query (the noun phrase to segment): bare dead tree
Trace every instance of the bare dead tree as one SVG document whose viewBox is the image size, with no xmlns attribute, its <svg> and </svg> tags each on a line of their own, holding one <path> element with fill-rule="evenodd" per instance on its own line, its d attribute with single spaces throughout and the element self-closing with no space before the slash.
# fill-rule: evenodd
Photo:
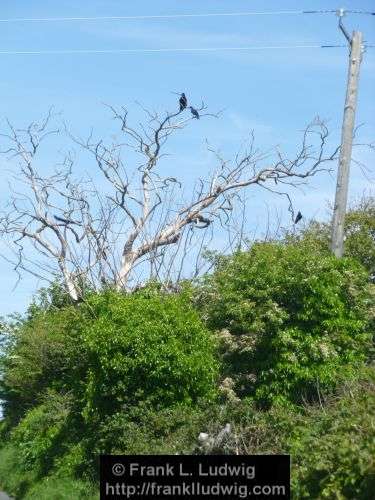
<svg viewBox="0 0 375 500">
<path fill-rule="evenodd" d="M 103 264 L 106 260 L 105 250 L 107 243 L 108 230 L 111 223 L 111 211 L 109 206 L 104 207 L 96 192 L 81 179 L 74 181 L 72 173 L 73 160 L 69 155 L 65 157 L 64 162 L 50 176 L 44 176 L 39 173 L 34 164 L 38 151 L 43 140 L 51 134 L 57 134 L 59 130 L 47 130 L 51 116 L 50 112 L 41 125 L 33 123 L 26 129 L 16 129 L 8 122 L 10 133 L 0 135 L 11 144 L 4 152 L 19 160 L 19 171 L 13 175 L 13 181 L 10 185 L 11 196 L 5 210 L 0 216 L 0 232 L 6 239 L 13 251 L 13 259 L 8 257 L 20 279 L 22 270 L 51 283 L 58 277 L 62 277 L 71 298 L 76 302 L 80 297 L 82 291 L 79 286 L 93 271 L 95 267 L 103 268 Z M 94 197 L 99 201 L 95 216 L 89 200 Z M 26 243 L 31 244 L 31 249 L 27 247 Z"/>
<path fill-rule="evenodd" d="M 193 239 L 200 234 L 207 236 L 215 222 L 227 228 L 242 189 L 257 186 L 287 198 L 290 210 L 293 211 L 289 190 L 307 182 L 313 176 L 329 169 L 329 163 L 337 157 L 339 147 L 329 151 L 328 130 L 324 122 L 317 118 L 303 130 L 301 144 L 291 159 L 279 147 L 264 153 L 255 148 L 253 134 L 245 148 L 232 160 L 225 159 L 220 152 L 209 146 L 214 162 L 213 173 L 198 179 L 187 200 L 179 178 L 162 175 L 162 161 L 166 154 L 166 144 L 171 135 L 184 129 L 194 118 L 185 110 L 161 114 L 144 110 L 147 120 L 135 128 L 129 123 L 127 109 L 109 108 L 120 125 L 122 137 L 107 144 L 102 140 L 94 140 L 91 134 L 85 141 L 68 134 L 73 141 L 91 155 L 107 183 L 107 190 L 98 190 L 92 180 L 75 179 L 73 173 L 73 159 L 69 156 L 65 159 L 63 167 L 50 176 L 42 176 L 34 165 L 38 149 L 47 135 L 56 132 L 47 130 L 50 117 L 41 125 L 33 124 L 25 130 L 16 130 L 9 124 L 10 133 L 1 136 L 11 143 L 5 152 L 20 160 L 20 178 L 26 186 L 26 190 L 13 192 L 12 199 L 1 219 L 1 233 L 8 238 L 16 253 L 15 269 L 31 271 L 35 276 L 60 274 L 72 299 L 77 301 L 81 294 L 80 279 L 87 280 L 95 289 L 104 283 L 113 283 L 118 290 L 130 288 L 130 277 L 147 263 L 150 275 L 171 279 L 173 272 L 181 277 L 181 258 L 185 259 L 192 244 L 198 249 L 198 257 L 202 255 L 203 243 Z M 43 265 L 24 247 L 27 240 L 43 259 Z M 130 168 L 125 162 L 124 150 L 136 155 Z M 210 116 L 203 103 L 198 109 L 201 117 Z M 194 273 L 200 273 L 201 266 L 196 263 Z M 242 226 L 240 240 L 244 238 Z"/>
<path fill-rule="evenodd" d="M 119 153 L 120 145 L 105 146 L 102 141 L 95 143 L 88 141 L 80 144 L 94 155 L 96 162 L 113 189 L 111 200 L 117 208 L 124 212 L 124 217 L 131 225 L 126 235 L 122 247 L 121 262 L 116 279 L 116 287 L 120 289 L 127 286 L 130 273 L 141 259 L 149 258 L 164 247 L 178 243 L 186 227 L 192 226 L 198 229 L 206 229 L 217 219 L 221 225 L 227 224 L 239 191 L 249 186 L 260 186 L 266 189 L 287 197 L 292 208 L 290 197 L 284 188 L 288 186 L 295 186 L 305 183 L 307 179 L 328 168 L 326 164 L 337 157 L 338 148 L 326 154 L 328 128 L 319 118 L 309 125 L 303 133 L 302 143 L 299 150 L 293 159 L 286 158 L 280 150 L 276 150 L 276 160 L 270 165 L 271 153 L 263 153 L 255 149 L 253 136 L 247 149 L 236 157 L 234 161 L 228 161 L 213 149 L 209 148 L 215 156 L 217 166 L 212 176 L 207 179 L 199 178 L 190 203 L 180 203 L 175 201 L 173 209 L 163 210 L 172 186 L 179 182 L 177 178 L 163 177 L 157 167 L 164 154 L 164 147 L 168 138 L 173 132 L 183 129 L 191 119 L 181 118 L 181 112 L 168 113 L 162 118 L 156 113 L 147 112 L 148 118 L 147 127 L 143 126 L 138 129 L 129 126 L 126 108 L 119 112 L 111 108 L 116 119 L 120 121 L 122 131 L 126 138 L 126 144 L 134 149 L 142 158 L 139 170 L 138 186 L 131 185 Z M 153 224 L 156 218 L 159 224 Z M 203 104 L 199 111 L 204 110 Z"/>
</svg>

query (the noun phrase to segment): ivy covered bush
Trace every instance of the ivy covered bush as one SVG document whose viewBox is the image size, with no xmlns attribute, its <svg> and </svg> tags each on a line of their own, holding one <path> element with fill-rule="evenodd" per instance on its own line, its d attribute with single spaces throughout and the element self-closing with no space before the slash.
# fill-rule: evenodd
<svg viewBox="0 0 375 500">
<path fill-rule="evenodd" d="M 0 488 L 17 498 L 28 500 L 54 498 L 98 498 L 98 458 L 100 454 L 290 453 L 292 457 L 292 489 L 294 498 L 329 498 L 371 500 L 375 486 L 374 363 L 375 286 L 371 281 L 372 260 L 364 262 L 368 251 L 360 251 L 360 242 L 371 244 L 372 227 L 372 223 L 359 230 L 356 221 L 349 250 L 353 258 L 337 259 L 330 254 L 325 237 L 317 238 L 315 230 L 287 237 L 281 242 L 255 243 L 249 251 L 216 258 L 215 270 L 197 285 L 182 283 L 178 293 L 163 293 L 163 284 L 154 284 L 127 294 L 108 289 L 95 293 L 88 289 L 80 304 L 72 304 L 58 284 L 42 292 L 25 314 L 0 323 L 0 388 L 4 417 L 0 423 Z M 215 448 L 203 446 L 197 438 L 202 431 L 216 437 L 229 422 L 231 431 Z"/>
<path fill-rule="evenodd" d="M 98 476 L 98 453 L 108 453 L 116 449 L 124 453 L 143 447 L 157 449 L 162 446 L 160 435 L 166 435 L 169 427 L 175 429 L 186 426 L 183 419 L 189 414 L 195 415 L 192 408 L 201 397 L 207 402 L 214 400 L 217 394 L 218 369 L 217 348 L 213 336 L 192 306 L 187 293 L 174 294 L 164 293 L 154 286 L 129 294 L 109 290 L 95 294 L 90 292 L 79 305 L 62 304 L 57 306 L 48 301 L 44 304 L 34 304 L 27 317 L 13 322 L 3 327 L 4 348 L 1 360 L 0 394 L 5 401 L 3 422 L 0 427 L 0 441 L 9 443 L 9 452 L 4 448 L 4 454 L 16 455 L 18 473 L 31 478 L 26 482 L 17 482 L 20 488 L 30 488 L 38 477 L 77 477 L 89 482 Z M 141 430 L 152 421 L 156 422 L 164 415 L 163 431 Z M 136 443 L 128 439 L 132 434 L 138 438 Z"/>
<path fill-rule="evenodd" d="M 68 426 L 72 401 L 68 394 L 60 395 L 49 392 L 45 395 L 45 400 L 39 405 L 27 412 L 25 416 L 11 434 L 12 443 L 17 447 L 18 451 L 19 462 L 25 471 L 29 471 L 34 470 L 38 475 L 48 472 L 51 468 L 54 458 L 69 442 L 69 430 Z"/>
<path fill-rule="evenodd" d="M 41 402 L 47 392 L 65 393 L 73 391 L 77 394 L 83 392 L 84 382 L 88 368 L 86 349 L 82 342 L 79 326 L 82 325 L 82 315 L 79 309 L 70 305 L 65 306 L 60 309 L 39 307 L 33 305 L 26 318 L 10 322 L 4 326 L 2 334 L 4 341 L 2 354 L 0 358 L 0 368 L 2 375 L 0 382 L 0 399 L 4 399 L 4 406 L 3 410 L 6 417 L 6 423 L 14 425 L 29 411 Z"/>
<path fill-rule="evenodd" d="M 234 431 L 216 452 L 228 454 L 291 454 L 291 487 L 293 499 L 304 500 L 316 499 L 339 500 L 373 500 L 375 488 L 375 372 L 374 367 L 367 367 L 358 372 L 356 380 L 346 382 L 332 395 L 321 401 L 320 404 L 288 407 L 276 404 L 267 411 L 259 411 L 254 403 L 243 401 L 233 404 L 228 404 L 218 410 L 211 409 L 203 428 L 205 432 L 216 433 L 229 421 Z"/>
<path fill-rule="evenodd" d="M 297 403 L 319 399 L 321 392 L 333 389 L 340 380 L 351 378 L 366 361 L 371 344 L 367 312 L 372 300 L 368 290 L 368 275 L 359 263 L 350 259 L 338 259 L 316 246 L 303 242 L 286 243 L 255 243 L 249 251 L 219 258 L 214 274 L 206 278 L 197 300 L 208 325 L 217 331 L 221 339 L 225 368 L 224 375 L 235 382 L 234 389 L 240 396 L 249 395 L 265 406 L 277 401 Z"/>
<path fill-rule="evenodd" d="M 86 382 L 85 415 L 98 414 L 108 415 L 120 411 L 128 411 L 129 407 L 143 401 L 151 402 L 155 407 L 164 407 L 181 404 L 190 404 L 200 397 L 212 398 L 215 393 L 218 364 L 215 357 L 215 346 L 212 335 L 204 325 L 184 294 L 164 294 L 150 288 L 140 292 L 129 295 L 109 291 L 89 297 L 83 307 L 85 311 L 85 319 L 82 326 L 82 340 L 87 350 L 89 365 Z"/>
<path fill-rule="evenodd" d="M 362 264 L 368 271 L 371 281 L 375 283 L 375 196 L 364 197 L 350 208 L 346 214 L 344 232 L 345 237 L 344 250 L 344 256 L 353 258 Z M 331 223 L 314 221 L 311 221 L 306 228 L 299 233 L 289 233 L 287 236 L 287 241 L 306 240 L 312 244 L 328 251 L 330 247 L 331 231 Z"/>
<path fill-rule="evenodd" d="M 66 306 L 61 309 L 34 311 L 29 319 L 13 326 L 8 333 L 7 347 L 2 358 L 3 376 L 0 385 L 1 396 L 6 400 L 5 413 L 17 412 L 19 417 L 31 409 L 48 389 L 72 393 L 75 399 L 74 407 L 81 405 L 82 413 L 98 412 L 115 413 L 135 404 L 146 400 L 159 407 L 183 403 L 189 404 L 203 396 L 209 399 L 215 394 L 218 367 L 213 336 L 206 328 L 185 294 L 165 294 L 151 287 L 133 294 L 125 294 L 112 291 L 89 295 L 78 307 Z"/>
</svg>

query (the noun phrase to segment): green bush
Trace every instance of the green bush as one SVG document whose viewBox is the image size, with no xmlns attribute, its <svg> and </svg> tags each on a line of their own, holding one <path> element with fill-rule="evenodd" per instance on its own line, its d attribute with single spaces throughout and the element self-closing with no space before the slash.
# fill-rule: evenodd
<svg viewBox="0 0 375 500">
<path fill-rule="evenodd" d="M 140 401 L 152 399 L 156 405 L 163 406 L 192 402 L 202 396 L 209 398 L 214 395 L 217 370 L 213 338 L 191 306 L 186 295 L 166 294 L 150 288 L 133 294 L 124 294 L 111 291 L 89 295 L 85 301 L 78 306 L 67 306 L 61 309 L 34 312 L 30 319 L 26 319 L 8 332 L 10 339 L 2 359 L 3 378 L 0 382 L 0 395 L 5 401 L 5 415 L 16 413 L 19 420 L 32 407 L 39 404 L 42 396 L 48 389 L 60 393 L 71 392 L 74 396 L 76 409 L 80 407 L 88 412 L 102 411 L 105 415 L 119 411 Z"/>
<path fill-rule="evenodd" d="M 63 307 L 35 307 L 27 318 L 8 328 L 8 341 L 2 358 L 3 376 L 0 382 L 1 393 L 5 401 L 5 420 L 1 427 L 1 436 L 18 447 L 20 464 L 24 471 L 31 471 L 40 476 L 51 473 L 61 476 L 94 476 L 98 463 L 93 451 L 96 445 L 91 439 L 93 435 L 104 444 L 107 453 L 118 443 L 118 436 L 107 432 L 111 415 L 125 414 L 130 429 L 133 414 L 137 413 L 136 406 L 144 404 L 149 408 L 149 414 L 156 422 L 157 412 L 172 405 L 182 418 L 188 407 L 202 397 L 208 399 L 215 398 L 218 366 L 213 337 L 192 307 L 186 294 L 166 294 L 152 286 L 144 290 L 128 295 L 111 291 L 90 295 L 78 306 L 67 305 Z"/>
<path fill-rule="evenodd" d="M 63 392 L 71 391 L 74 386 L 76 391 L 83 382 L 84 375 L 87 370 L 86 356 L 77 327 L 80 317 L 79 311 L 73 305 L 60 310 L 42 311 L 12 325 L 8 325 L 7 330 L 4 334 L 6 341 L 5 348 L 0 357 L 0 368 L 3 375 L 0 379 L 0 398 L 4 400 L 4 413 L 8 420 L 15 424 L 33 407 L 39 404 L 43 395 L 48 389 Z"/>
<path fill-rule="evenodd" d="M 371 304 L 366 272 L 356 261 L 347 259 L 338 259 L 326 252 L 318 250 L 312 245 L 299 242 L 290 244 L 278 243 L 255 243 L 251 250 L 220 259 L 213 275 L 207 278 L 200 292 L 198 302 L 209 326 L 220 331 L 226 368 L 223 375 L 233 377 L 237 383 L 236 390 L 241 395 L 250 395 L 263 405 L 278 401 L 302 402 L 319 398 L 321 391 L 333 389 L 339 380 L 352 377 L 366 360 L 371 343 L 371 335 L 368 331 L 368 309 Z"/>
<path fill-rule="evenodd" d="M 90 438 L 86 437 L 86 434 L 80 426 L 74 425 L 74 437 L 72 436 L 65 442 L 65 446 L 60 448 L 58 453 L 54 460 L 54 475 L 61 477 L 78 477 L 88 479 L 90 480 L 98 476 L 98 472 L 97 468 L 98 462 L 98 456 L 96 456 Z M 77 435 L 77 430 L 82 431 L 80 436 Z M 100 436 L 97 433 L 97 438 Z"/>
<path fill-rule="evenodd" d="M 375 373 L 373 368 L 369 375 L 359 383 L 347 383 L 342 387 L 340 397 L 322 407 L 307 409 L 305 418 L 295 417 L 296 425 L 292 432 L 293 439 L 288 443 L 288 434 L 283 435 L 283 440 L 293 459 L 294 469 L 292 476 L 292 487 L 297 498 L 304 499 L 316 498 L 329 499 L 335 498 L 340 499 L 372 500 L 375 489 Z"/>
<path fill-rule="evenodd" d="M 109 291 L 102 294 L 92 295 L 82 307 L 86 313 L 82 326 L 82 340 L 87 350 L 89 368 L 87 376 L 85 416 L 105 416 L 124 411 L 142 401 L 149 401 L 156 407 L 164 407 L 182 404 L 190 404 L 200 397 L 210 398 L 214 396 L 217 376 L 217 362 L 215 358 L 215 347 L 212 335 L 205 327 L 185 296 L 173 294 L 163 294 L 155 290 L 151 289 L 128 295 Z"/>
<path fill-rule="evenodd" d="M 54 457 L 57 453 L 62 441 L 62 435 L 66 429 L 71 410 L 72 399 L 67 395 L 59 395 L 49 392 L 45 397 L 46 401 L 30 410 L 13 431 L 11 435 L 11 440 L 18 448 L 20 462 L 25 470 L 33 470 L 40 474 L 48 472 L 53 465 L 53 461 Z"/>
<path fill-rule="evenodd" d="M 293 498 L 300 499 L 320 498 L 350 500 L 371 500 L 375 484 L 375 369 L 373 367 L 359 371 L 356 380 L 344 383 L 336 393 L 316 404 L 303 407 L 293 407 L 276 404 L 268 411 L 260 411 L 254 403 L 245 400 L 232 404 L 204 404 L 184 413 L 178 409 L 168 409 L 158 412 L 145 406 L 136 408 L 130 415 L 120 414 L 104 422 L 95 449 L 102 453 L 106 446 L 106 439 L 112 444 L 111 453 L 136 453 L 143 454 L 174 453 L 267 454 L 291 454 L 292 460 L 291 478 Z M 206 432 L 215 437 L 227 423 L 231 423 L 231 432 L 218 449 L 206 450 L 199 447 L 197 437 L 200 432 Z M 118 438 L 116 445 L 109 438 L 114 432 Z"/>
<path fill-rule="evenodd" d="M 199 453 L 206 452 L 197 446 L 197 436 L 201 431 L 216 436 L 226 423 L 231 423 L 231 434 L 214 453 L 235 454 L 271 454 L 282 453 L 291 454 L 292 460 L 291 480 L 293 497 L 297 500 L 311 499 L 372 500 L 375 484 L 375 367 L 358 372 L 358 379 L 344 384 L 337 393 L 315 405 L 303 407 L 284 406 L 275 404 L 269 411 L 260 411 L 255 404 L 245 400 L 232 404 L 203 404 L 187 410 L 179 407 L 158 411 L 146 405 L 135 406 L 129 414 L 119 414 L 102 421 L 101 429 L 92 437 L 91 454 L 107 451 L 113 453 Z M 79 481 L 64 475 L 63 468 L 41 480 L 32 473 L 21 468 L 18 449 L 13 445 L 0 449 L 0 484 L 5 490 L 26 500 L 54 498 L 63 500 L 73 498 L 95 498 L 95 486 L 89 481 Z M 80 447 L 72 447 L 69 460 L 82 460 Z"/>
<path fill-rule="evenodd" d="M 205 407 L 212 409 L 214 405 L 206 402 L 206 406 L 196 405 L 192 407 L 180 406 L 155 410 L 149 404 L 141 404 L 126 412 L 116 414 L 103 420 L 98 429 L 97 436 L 92 447 L 96 455 L 103 454 L 191 454 L 196 450 L 197 437 L 204 426 L 209 414 Z M 112 437 L 117 436 L 115 441 Z"/>
<path fill-rule="evenodd" d="M 97 498 L 97 490 L 92 480 L 98 472 L 98 454 L 103 453 L 290 453 L 292 457 L 292 484 L 295 499 L 326 498 L 370 500 L 375 487 L 374 445 L 375 441 L 375 377 L 373 368 L 367 369 L 359 382 L 355 380 L 368 357 L 371 337 L 369 322 L 375 315 L 374 285 L 368 285 L 368 273 L 354 260 L 333 258 L 313 237 L 282 243 L 255 244 L 250 251 L 219 259 L 215 271 L 197 290 L 199 313 L 193 308 L 186 290 L 179 294 L 164 293 L 154 285 L 129 295 L 108 290 L 99 294 L 87 293 L 80 305 L 70 305 L 57 287 L 34 303 L 27 316 L 2 325 L 5 342 L 1 358 L 0 397 L 6 400 L 5 419 L 0 425 L 0 483 L 2 488 L 21 499 L 44 499 Z M 198 446 L 197 438 L 200 431 L 216 435 L 230 421 L 233 430 L 217 451 Z M 231 403 L 216 400 L 219 367 L 222 371 L 222 388 Z M 221 368 L 217 359 L 217 342 L 208 327 L 219 333 L 221 352 Z M 312 402 L 303 407 L 289 403 Z M 269 407 L 268 411 L 259 410 L 259 404 Z"/>
<path fill-rule="evenodd" d="M 25 470 L 20 455 L 19 450 L 15 444 L 8 443 L 6 446 L 0 447 L 0 490 L 5 490 L 11 495 L 18 499 L 31 500 L 90 500 L 95 500 L 99 498 L 98 489 L 96 485 L 89 481 L 78 480 L 71 477 L 47 476 L 41 480 L 35 470 Z"/>
<path fill-rule="evenodd" d="M 344 256 L 354 258 L 366 268 L 372 280 L 375 281 L 375 197 L 364 197 L 361 201 L 352 207 L 350 209 L 346 215 L 344 233 L 345 237 L 344 248 Z M 312 221 L 306 228 L 299 233 L 295 234 L 288 234 L 285 239 L 293 241 L 302 239 L 311 243 L 322 249 L 329 249 L 331 236 L 331 223 L 324 223 Z"/>
<path fill-rule="evenodd" d="M 4 490 L 8 492 L 8 494 L 16 496 L 18 498 L 23 498 L 28 489 L 37 479 L 37 474 L 35 471 L 25 470 L 20 459 L 17 447 L 13 443 L 7 442 L 6 446 L 1 443 L 0 450 L 0 490 Z"/>
<path fill-rule="evenodd" d="M 345 254 L 358 260 L 368 271 L 373 280 L 375 280 L 375 198 L 368 198 L 362 200 L 355 208 L 348 212 L 345 222 Z"/>
<path fill-rule="evenodd" d="M 254 404 L 244 401 L 211 410 L 207 415 L 206 424 L 201 430 L 214 435 L 227 423 L 231 424 L 232 431 L 229 437 L 215 453 L 238 454 L 291 454 L 291 482 L 292 498 L 299 500 L 309 499 L 372 500 L 375 489 L 375 367 L 359 371 L 357 380 L 345 383 L 336 394 L 318 404 L 304 407 L 292 407 L 275 404 L 269 411 L 258 411 Z"/>
</svg>

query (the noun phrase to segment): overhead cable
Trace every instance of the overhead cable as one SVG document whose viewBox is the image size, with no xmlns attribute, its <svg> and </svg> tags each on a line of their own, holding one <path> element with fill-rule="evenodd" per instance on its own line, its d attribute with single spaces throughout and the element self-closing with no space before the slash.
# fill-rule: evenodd
<svg viewBox="0 0 375 500">
<path fill-rule="evenodd" d="M 126 16 L 98 16 L 76 17 L 57 17 L 35 18 L 6 18 L 0 19 L 0 22 L 4 23 L 21 22 L 56 22 L 79 21 L 100 21 L 135 20 L 169 19 L 188 18 L 220 17 L 235 17 L 259 15 L 286 15 L 303 14 L 303 11 L 299 10 L 286 10 L 282 11 L 254 11 L 240 12 L 218 13 L 203 13 L 181 14 L 142 15 Z"/>
<path fill-rule="evenodd" d="M 156 48 L 112 49 L 74 49 L 52 50 L 0 50 L 0 55 L 39 55 L 88 54 L 116 54 L 141 53 L 196 52 L 209 52 L 232 51 L 272 50 L 293 49 L 309 49 L 324 48 L 329 46 L 314 44 L 304 44 L 302 45 L 271 45 L 255 46 L 233 47 L 217 47 L 195 48 Z M 332 45 L 329 47 L 341 47 L 344 45 Z"/>
</svg>

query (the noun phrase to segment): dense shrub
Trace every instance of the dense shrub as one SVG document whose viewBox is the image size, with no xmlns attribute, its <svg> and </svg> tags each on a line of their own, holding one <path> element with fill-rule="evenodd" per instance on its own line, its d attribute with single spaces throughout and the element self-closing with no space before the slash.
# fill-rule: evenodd
<svg viewBox="0 0 375 500">
<path fill-rule="evenodd" d="M 237 379 L 237 388 L 238 393 L 251 395 L 262 403 L 288 400 L 294 402 L 318 398 L 321 391 L 333 388 L 340 379 L 350 378 L 365 361 L 369 350 L 371 337 L 368 331 L 368 309 L 371 305 L 366 272 L 356 261 L 347 259 L 337 259 L 327 252 L 317 250 L 315 246 L 301 242 L 292 244 L 274 243 L 257 243 L 250 250 L 220 259 L 214 274 L 206 279 L 198 300 L 209 326 L 221 332 L 226 369 L 224 375 Z"/>
<path fill-rule="evenodd" d="M 121 294 L 109 291 L 103 294 L 91 296 L 84 306 L 86 318 L 82 327 L 82 340 L 87 349 L 89 362 L 86 393 L 86 415 L 108 415 L 123 411 L 142 401 L 149 401 L 156 407 L 165 407 L 178 404 L 189 404 L 201 397 L 209 398 L 214 395 L 217 375 L 217 364 L 213 339 L 184 295 L 164 294 L 152 289 L 129 295 Z"/>
<path fill-rule="evenodd" d="M 165 422 L 170 407 L 176 407 L 171 412 L 180 415 L 180 421 L 188 411 L 187 407 L 202 397 L 210 400 L 216 393 L 218 363 L 215 357 L 215 346 L 212 334 L 207 330 L 185 294 L 166 294 L 152 286 L 136 293 L 127 295 L 111 291 L 88 295 L 80 305 L 53 305 L 49 299 L 45 301 L 46 306 L 34 304 L 31 313 L 23 320 L 6 326 L 7 343 L 2 358 L 3 377 L 0 382 L 1 395 L 5 400 L 5 420 L 1 427 L 1 436 L 18 448 L 18 461 L 24 472 L 32 472 L 40 476 L 53 473 L 63 477 L 78 475 L 92 478 L 97 468 L 97 451 L 109 452 L 120 444 L 119 433 L 123 436 L 122 450 L 140 448 L 141 437 L 131 446 L 124 433 L 146 414 L 139 409 L 147 406 L 147 420 L 157 422 L 159 413 L 166 411 Z M 108 432 L 107 428 L 117 427 L 118 434 Z M 161 440 L 154 435 L 155 450 Z"/>
<path fill-rule="evenodd" d="M 65 392 L 73 390 L 77 393 L 84 382 L 85 374 L 87 370 L 87 356 L 81 340 L 78 328 L 81 316 L 79 310 L 71 305 L 61 309 L 52 309 L 48 311 L 34 310 L 30 317 L 16 323 L 12 322 L 4 328 L 3 333 L 6 339 L 5 347 L 0 360 L 0 369 L 3 375 L 0 380 L 0 398 L 4 400 L 4 413 L 10 423 L 17 423 L 27 411 L 39 404 L 45 392 L 49 390 Z"/>
<path fill-rule="evenodd" d="M 371 322 L 375 309 L 373 285 L 368 284 L 368 273 L 354 260 L 332 258 L 323 239 L 310 237 L 288 238 L 282 243 L 256 244 L 247 252 L 219 258 L 214 273 L 197 288 L 196 302 L 200 313 L 193 309 L 188 292 L 164 293 L 155 285 L 129 295 L 108 290 L 96 295 L 88 291 L 80 305 L 72 305 L 58 286 L 41 294 L 24 317 L 2 325 L 3 351 L 1 355 L 0 398 L 5 399 L 5 419 L 0 425 L 0 485 L 8 492 L 24 499 L 64 498 L 97 498 L 95 481 L 100 453 L 182 453 L 290 453 L 292 457 L 292 483 L 294 498 L 332 498 L 369 500 L 375 488 L 375 389 L 374 368 L 368 368 L 359 382 L 355 380 L 369 355 Z M 214 450 L 199 444 L 196 437 L 203 431 L 215 437 L 229 421 L 231 433 Z M 218 376 L 217 344 L 207 327 L 216 331 L 221 346 L 222 400 L 216 400 Z M 303 406 L 291 405 L 302 401 L 310 403 Z M 326 394 L 335 387 L 339 392 Z"/>
<path fill-rule="evenodd" d="M 243 402 L 226 406 L 224 411 L 211 412 L 205 431 L 214 433 L 228 421 L 232 424 L 232 433 L 218 453 L 261 454 L 291 454 L 291 481 L 293 498 L 300 500 L 309 499 L 372 500 L 375 489 L 375 369 L 373 367 L 359 372 L 357 380 L 343 384 L 338 393 L 317 405 L 295 408 L 276 405 L 266 412 L 257 410 L 253 405 Z"/>
<path fill-rule="evenodd" d="M 99 498 L 98 489 L 97 485 L 89 481 L 75 479 L 71 477 L 47 476 L 41 479 L 35 470 L 25 470 L 20 457 L 19 450 L 15 444 L 9 443 L 5 446 L 0 448 L 0 490 L 5 490 L 11 495 L 18 499 L 29 500 L 95 500 Z"/>
<path fill-rule="evenodd" d="M 102 422 L 102 429 L 92 439 L 91 453 L 97 453 L 105 449 L 121 453 L 199 453 L 210 452 L 199 448 L 197 438 L 200 431 L 216 436 L 226 423 L 231 423 L 231 434 L 214 453 L 235 454 L 265 454 L 286 453 L 292 456 L 291 480 L 293 497 L 297 500 L 312 499 L 372 500 L 375 486 L 375 371 L 373 366 L 360 372 L 357 380 L 343 384 L 337 393 L 316 405 L 301 407 L 275 405 L 268 411 L 260 411 L 255 404 L 245 401 L 229 404 L 199 404 L 188 411 L 179 407 L 158 411 L 145 405 L 133 408 L 129 415 L 119 414 Z M 9 444 L 0 450 L 0 485 L 11 493 L 17 493 L 19 498 L 30 499 L 58 498 L 62 500 L 73 498 L 95 498 L 92 484 L 87 481 L 77 481 L 64 475 L 63 463 L 66 457 L 61 460 L 62 469 L 57 469 L 55 473 L 38 481 L 32 471 L 21 469 L 18 447 Z M 77 454 L 78 460 L 82 460 L 79 447 L 72 447 L 69 460 Z M 114 434 L 117 439 L 117 443 L 111 438 Z"/>
<path fill-rule="evenodd" d="M 348 213 L 345 222 L 345 254 L 354 258 L 361 262 L 368 271 L 373 280 L 375 277 L 375 198 L 368 198 L 362 200 L 359 205 Z"/>
<path fill-rule="evenodd" d="M 345 222 L 345 229 L 344 256 L 354 258 L 363 265 L 368 272 L 373 281 L 375 281 L 375 197 L 364 197 L 360 202 L 353 206 L 351 208 L 346 215 Z M 330 246 L 331 230 L 331 223 L 323 223 L 312 220 L 306 228 L 299 233 L 288 234 L 286 238 L 291 241 L 301 239 L 328 250 Z"/>
<path fill-rule="evenodd" d="M 64 442 L 69 432 L 67 425 L 71 410 L 72 401 L 69 395 L 59 395 L 49 392 L 44 396 L 46 401 L 30 410 L 13 431 L 11 435 L 11 441 L 17 446 L 18 450 L 19 462 L 25 470 L 33 470 L 40 475 L 47 473 L 53 466 L 54 457 L 69 443 L 68 439 Z"/>
<path fill-rule="evenodd" d="M 210 411 L 214 407 L 214 403 L 203 405 L 196 405 L 189 407 L 178 406 L 156 410 L 146 404 L 141 404 L 127 412 L 116 414 L 103 420 L 99 428 L 93 447 L 97 455 L 101 453 L 125 454 L 192 454 L 196 449 L 197 437 L 204 427 L 210 415 Z M 112 439 L 115 434 L 116 440 Z"/>
<path fill-rule="evenodd" d="M 25 493 L 36 480 L 37 482 L 37 475 L 36 471 L 30 470 L 25 470 L 20 460 L 18 450 L 14 444 L 7 442 L 6 444 L 0 443 L 0 490 L 6 490 L 9 494 L 18 496 L 16 498 L 24 498 Z"/>
<path fill-rule="evenodd" d="M 49 388 L 59 392 L 72 392 L 88 411 L 116 412 L 139 401 L 152 399 L 156 405 L 165 406 L 180 403 L 189 403 L 201 396 L 213 396 L 216 380 L 217 364 L 212 336 L 204 326 L 184 295 L 164 294 L 152 288 L 130 295 L 108 291 L 101 294 L 91 294 L 84 303 L 77 307 L 72 306 L 40 312 L 20 324 L 9 333 L 11 338 L 2 360 L 3 378 L 0 382 L 1 397 L 6 400 L 5 413 L 22 408 L 21 415 L 40 402 L 41 397 Z"/>
</svg>

